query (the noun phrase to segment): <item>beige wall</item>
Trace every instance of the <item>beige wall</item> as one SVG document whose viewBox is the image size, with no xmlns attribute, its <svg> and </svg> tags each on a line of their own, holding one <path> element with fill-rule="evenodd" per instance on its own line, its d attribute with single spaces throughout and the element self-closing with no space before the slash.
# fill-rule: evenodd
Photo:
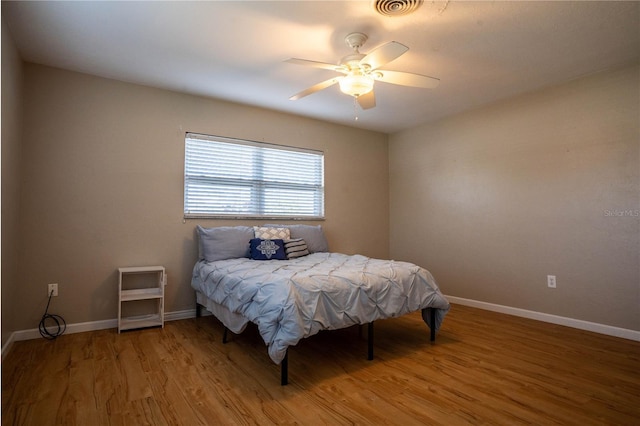
<svg viewBox="0 0 640 426">
<path fill-rule="evenodd" d="M 1 114 L 2 118 L 1 149 L 1 236 L 1 291 L 2 331 L 1 340 L 3 345 L 7 342 L 12 332 L 16 330 L 14 316 L 14 303 L 18 281 L 17 258 L 19 238 L 18 228 L 19 218 L 20 173 L 22 114 L 22 63 L 3 18 L 2 27 L 2 67 L 1 71 L 2 87 L 2 95 Z"/>
<path fill-rule="evenodd" d="M 640 70 L 636 66 L 577 80 L 396 134 L 390 137 L 390 253 L 392 257 L 413 261 L 431 270 L 445 293 L 449 295 L 552 314 L 635 330 L 640 330 L 640 115 Z M 547 274 L 557 275 L 557 289 L 547 289 Z"/>
<path fill-rule="evenodd" d="M 72 323 L 116 318 L 117 266 L 163 264 L 168 268 L 167 312 L 193 308 L 189 279 L 196 252 L 193 228 L 198 223 L 210 226 L 239 224 L 243 221 L 182 221 L 183 134 L 186 130 L 319 149 L 325 152 L 327 194 L 325 228 L 332 250 L 414 261 L 432 271 L 446 294 L 627 328 L 640 331 L 640 218 L 607 214 L 640 210 L 639 67 L 588 77 L 392 135 L 388 136 L 245 106 L 145 87 L 29 64 L 24 67 L 24 90 L 21 85 L 22 65 L 3 29 L 2 64 L 2 344 L 11 331 L 35 328 L 46 303 L 46 283 L 59 282 L 60 292 L 51 309 Z M 546 288 L 546 274 L 558 275 L 558 289 Z"/>
<path fill-rule="evenodd" d="M 358 252 L 377 257 L 388 257 L 388 148 L 386 135 L 235 104 L 150 88 L 31 64 L 25 65 L 25 100 L 21 220 L 20 285 L 16 299 L 18 330 L 36 327 L 46 303 L 46 283 L 59 282 L 60 296 L 52 302 L 52 311 L 63 316 L 68 323 L 113 319 L 117 314 L 117 266 L 161 264 L 166 266 L 169 277 L 165 310 L 170 312 L 194 308 L 194 296 L 190 286 L 191 270 L 196 259 L 195 225 L 218 226 L 241 224 L 237 221 L 183 221 L 183 183 L 184 133 L 188 131 L 318 149 L 325 151 L 326 220 L 318 223 L 324 226 L 331 250 L 349 253 Z"/>
</svg>

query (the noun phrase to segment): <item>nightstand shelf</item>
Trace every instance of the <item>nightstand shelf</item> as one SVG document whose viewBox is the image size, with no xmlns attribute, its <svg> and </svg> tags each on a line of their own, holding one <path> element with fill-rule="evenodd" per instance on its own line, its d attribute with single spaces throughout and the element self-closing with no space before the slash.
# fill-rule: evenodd
<svg viewBox="0 0 640 426">
<path fill-rule="evenodd" d="M 149 266 L 147 267 L 124 267 L 118 269 L 119 275 L 118 333 L 125 330 L 159 326 L 164 327 L 164 288 L 166 284 L 166 272 L 164 266 Z M 129 307 L 131 305 L 140 304 L 144 301 L 156 301 L 152 302 L 154 309 L 152 313 L 125 313 L 125 304 Z M 139 309 L 145 306 L 138 306 Z"/>
</svg>

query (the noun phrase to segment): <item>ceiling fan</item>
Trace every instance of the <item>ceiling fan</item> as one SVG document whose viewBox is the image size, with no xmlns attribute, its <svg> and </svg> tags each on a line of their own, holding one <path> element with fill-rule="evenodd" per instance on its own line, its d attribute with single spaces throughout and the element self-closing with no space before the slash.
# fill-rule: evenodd
<svg viewBox="0 0 640 426">
<path fill-rule="evenodd" d="M 375 96 L 373 90 L 374 82 L 378 81 L 405 86 L 424 88 L 433 88 L 437 86 L 440 80 L 436 78 L 413 73 L 384 70 L 379 68 L 405 53 L 409 48 L 403 44 L 393 41 L 387 43 L 373 50 L 367 54 L 363 54 L 358 51 L 368 39 L 367 35 L 357 32 L 348 34 L 345 38 L 345 43 L 355 51 L 351 54 L 344 56 L 337 65 L 326 63 L 295 58 L 290 58 L 284 62 L 331 70 L 344 74 L 344 76 L 337 76 L 310 87 L 292 96 L 289 100 L 296 100 L 339 83 L 341 92 L 354 97 L 363 109 L 368 109 L 376 106 Z"/>
</svg>

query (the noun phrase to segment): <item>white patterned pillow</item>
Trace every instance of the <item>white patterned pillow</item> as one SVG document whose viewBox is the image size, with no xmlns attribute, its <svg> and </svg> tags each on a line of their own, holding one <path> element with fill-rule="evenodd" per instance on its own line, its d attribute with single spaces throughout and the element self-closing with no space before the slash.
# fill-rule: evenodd
<svg viewBox="0 0 640 426">
<path fill-rule="evenodd" d="M 254 226 L 254 233 L 255 238 L 266 239 L 279 239 L 286 240 L 290 239 L 290 231 L 288 228 L 272 227 L 262 227 Z"/>
</svg>

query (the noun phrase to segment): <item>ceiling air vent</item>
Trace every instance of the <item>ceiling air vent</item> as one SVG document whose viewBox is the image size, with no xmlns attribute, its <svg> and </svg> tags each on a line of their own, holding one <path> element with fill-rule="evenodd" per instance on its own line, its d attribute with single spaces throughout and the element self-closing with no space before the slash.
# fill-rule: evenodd
<svg viewBox="0 0 640 426">
<path fill-rule="evenodd" d="M 424 0 L 372 0 L 373 8 L 380 14 L 384 16 L 400 16 L 410 14 L 419 8 L 422 4 Z"/>
</svg>

